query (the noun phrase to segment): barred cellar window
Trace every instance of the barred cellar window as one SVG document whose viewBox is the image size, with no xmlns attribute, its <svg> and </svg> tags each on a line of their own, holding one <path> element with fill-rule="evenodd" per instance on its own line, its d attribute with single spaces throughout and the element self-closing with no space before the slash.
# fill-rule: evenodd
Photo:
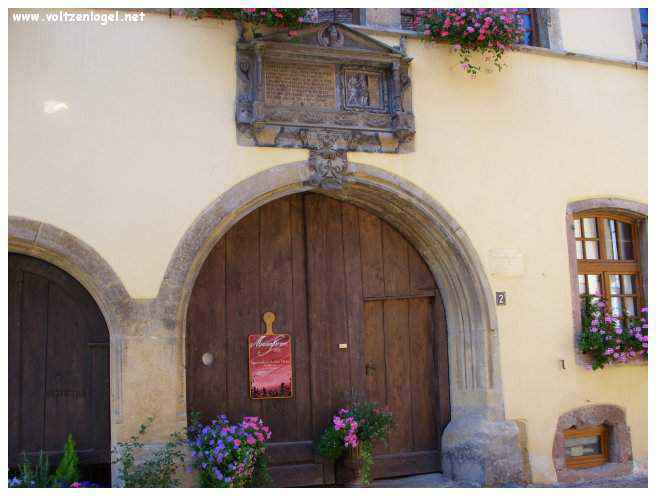
<svg viewBox="0 0 656 496">
<path fill-rule="evenodd" d="M 578 294 L 582 299 L 587 295 L 602 295 L 607 302 L 612 313 L 615 317 L 637 316 L 643 301 L 640 264 L 639 227 L 637 219 L 624 215 L 599 211 L 592 211 L 575 214 L 573 222 L 573 228 L 576 247 Z"/>
</svg>

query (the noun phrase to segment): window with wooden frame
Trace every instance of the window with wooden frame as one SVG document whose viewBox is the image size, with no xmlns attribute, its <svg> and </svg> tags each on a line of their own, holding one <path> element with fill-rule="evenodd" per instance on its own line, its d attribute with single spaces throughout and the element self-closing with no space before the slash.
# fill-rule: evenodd
<svg viewBox="0 0 656 496">
<path fill-rule="evenodd" d="M 578 292 L 581 299 L 587 295 L 600 295 L 605 299 L 609 309 L 613 315 L 620 318 L 628 316 L 638 316 L 643 300 L 642 296 L 640 270 L 640 258 L 638 236 L 638 223 L 636 219 L 618 214 L 612 214 L 601 211 L 590 211 L 574 215 L 573 225 L 576 247 Z"/>
<path fill-rule="evenodd" d="M 602 425 L 578 429 L 572 428 L 564 431 L 565 445 L 565 463 L 568 469 L 578 469 L 595 467 L 603 465 L 609 461 L 608 437 L 608 428 L 602 424 Z"/>
</svg>

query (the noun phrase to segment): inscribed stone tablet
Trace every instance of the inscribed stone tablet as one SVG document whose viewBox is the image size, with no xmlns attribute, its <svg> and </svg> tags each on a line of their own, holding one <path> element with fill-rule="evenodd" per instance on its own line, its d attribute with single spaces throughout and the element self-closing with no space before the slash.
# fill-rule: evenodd
<svg viewBox="0 0 656 496">
<path fill-rule="evenodd" d="M 297 64 L 289 64 L 267 61 L 264 66 L 264 97 L 266 106 L 299 106 L 312 108 L 331 109 L 336 109 L 336 93 L 335 70 L 333 66 L 327 65 Z"/>
</svg>

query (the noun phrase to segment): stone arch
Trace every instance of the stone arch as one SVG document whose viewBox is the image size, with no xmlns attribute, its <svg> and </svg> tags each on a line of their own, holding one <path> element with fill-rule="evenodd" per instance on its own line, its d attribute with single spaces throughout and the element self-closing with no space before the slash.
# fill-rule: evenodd
<svg viewBox="0 0 656 496">
<path fill-rule="evenodd" d="M 272 167 L 239 183 L 227 191 L 205 209 L 181 239 L 169 263 L 157 298 L 161 321 L 168 331 L 178 336 L 179 350 L 183 350 L 187 310 L 192 289 L 201 267 L 214 245 L 241 218 L 266 203 L 287 195 L 312 190 L 347 201 L 371 211 L 399 230 L 422 255 L 434 275 L 444 302 L 447 319 L 451 408 L 452 420 L 443 434 L 443 467 L 446 474 L 454 478 L 474 480 L 486 484 L 504 481 L 525 479 L 524 465 L 519 444 L 519 430 L 516 423 L 505 420 L 499 364 L 497 319 L 490 286 L 477 253 L 465 232 L 440 204 L 421 189 L 400 177 L 374 166 L 351 163 L 342 188 L 338 190 L 321 190 L 309 183 L 310 171 L 306 162 L 296 162 Z M 179 413 L 185 412 L 183 383 L 180 398 Z M 184 367 L 184 352 L 178 354 L 182 371 Z"/>
<path fill-rule="evenodd" d="M 122 386 L 123 366 L 123 338 L 126 327 L 131 317 L 133 302 L 118 276 L 111 267 L 92 247 L 73 235 L 48 223 L 17 216 L 8 216 L 8 240 L 9 252 L 32 256 L 50 263 L 62 269 L 82 284 L 97 304 L 107 324 L 110 337 L 110 380 L 111 440 L 112 446 L 117 442 L 118 426 L 122 421 L 123 413 L 123 390 Z"/>
</svg>

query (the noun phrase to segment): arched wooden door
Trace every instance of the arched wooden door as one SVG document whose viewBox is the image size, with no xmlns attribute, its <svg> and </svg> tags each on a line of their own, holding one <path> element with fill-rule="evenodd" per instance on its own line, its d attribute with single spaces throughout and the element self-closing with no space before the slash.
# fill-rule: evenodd
<svg viewBox="0 0 656 496">
<path fill-rule="evenodd" d="M 244 415 L 260 415 L 274 432 L 268 450 L 275 484 L 293 486 L 329 484 L 334 482 L 334 468 L 314 455 L 312 444 L 331 420 L 331 415 L 355 394 L 391 408 L 398 423 L 386 446 L 378 446 L 374 476 L 378 478 L 440 471 L 440 437 L 449 417 L 447 346 L 444 313 L 438 290 L 428 268 L 414 248 L 390 225 L 363 209 L 320 194 L 297 194 L 274 201 L 247 215 L 218 242 L 201 269 L 191 296 L 187 319 L 187 410 L 199 412 L 207 419 L 224 412 L 235 422 Z M 265 331 L 261 318 L 265 311 L 273 311 L 277 317 L 275 328 L 293 335 L 294 398 L 255 400 L 249 399 L 247 335 Z M 210 365 L 203 364 L 202 355 L 210 352 L 214 359 Z"/>
<path fill-rule="evenodd" d="M 109 336 L 105 321 L 96 303 L 80 283 L 60 269 L 44 261 L 24 255 L 9 254 L 9 327 L 9 464 L 14 466 L 23 461 L 23 453 L 32 459 L 42 450 L 50 456 L 51 465 L 58 463 L 69 432 L 73 436 L 84 476 L 109 485 L 110 471 Z"/>
</svg>

